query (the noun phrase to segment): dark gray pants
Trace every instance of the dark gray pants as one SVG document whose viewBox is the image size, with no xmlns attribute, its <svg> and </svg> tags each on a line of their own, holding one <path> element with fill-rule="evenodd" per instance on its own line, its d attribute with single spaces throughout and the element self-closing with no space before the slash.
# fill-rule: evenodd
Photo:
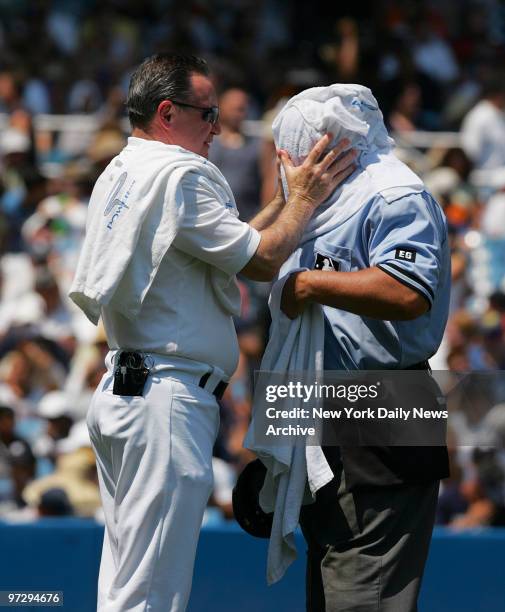
<svg viewBox="0 0 505 612">
<path fill-rule="evenodd" d="M 351 492 L 346 491 L 343 471 L 339 472 L 331 482 L 319 491 L 314 504 L 303 507 L 300 519 L 303 533 L 308 544 L 307 573 L 307 612 L 417 612 L 417 600 L 434 524 L 439 482 L 422 485 L 404 485 L 364 488 Z"/>
</svg>

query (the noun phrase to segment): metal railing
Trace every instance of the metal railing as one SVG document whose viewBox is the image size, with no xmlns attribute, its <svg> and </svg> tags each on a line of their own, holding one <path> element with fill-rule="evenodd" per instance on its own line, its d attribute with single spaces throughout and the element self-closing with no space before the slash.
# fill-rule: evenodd
<svg viewBox="0 0 505 612">
<path fill-rule="evenodd" d="M 422 173 L 427 172 L 433 168 L 433 163 L 424 152 L 433 149 L 447 149 L 461 146 L 461 136 L 459 132 L 442 132 L 415 131 L 391 134 L 402 153 L 402 157 L 405 161 L 410 162 Z M 33 121 L 35 132 L 65 133 L 79 135 L 89 135 L 100 128 L 103 119 L 102 115 L 95 115 L 43 114 L 33 116 Z M 491 171 L 474 171 L 471 176 L 471 182 L 477 186 L 484 186 L 494 188 L 502 188 L 505 184 L 505 168 Z M 248 135 L 260 137 L 268 137 L 271 128 L 261 120 L 246 120 L 244 124 L 244 132 Z M 120 125 L 126 136 L 130 131 L 130 125 L 127 118 L 121 118 Z M 0 130 L 6 128 L 10 117 L 4 113 L 0 115 Z"/>
<path fill-rule="evenodd" d="M 35 131 L 64 132 L 64 131 L 88 133 L 99 129 L 102 118 L 100 115 L 80 114 L 76 115 L 62 114 L 40 114 L 33 117 Z M 456 147 L 460 145 L 460 136 L 458 132 L 438 132 L 417 131 L 413 132 L 393 135 L 398 145 L 404 147 L 428 148 L 437 147 Z M 244 124 L 244 131 L 248 134 L 256 136 L 264 136 L 270 129 L 260 120 L 246 120 Z M 131 128 L 127 118 L 122 118 L 120 122 L 121 129 L 127 134 Z M 9 116 L 3 112 L 0 116 L 0 128 L 4 128 L 8 125 Z"/>
</svg>

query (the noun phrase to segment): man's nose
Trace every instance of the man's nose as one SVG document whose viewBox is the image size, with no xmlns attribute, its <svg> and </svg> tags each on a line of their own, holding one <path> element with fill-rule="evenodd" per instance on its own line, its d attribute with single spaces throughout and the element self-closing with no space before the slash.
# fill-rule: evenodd
<svg viewBox="0 0 505 612">
<path fill-rule="evenodd" d="M 219 118 L 218 120 L 212 127 L 211 133 L 215 135 L 219 135 L 221 132 L 221 126 Z"/>
</svg>

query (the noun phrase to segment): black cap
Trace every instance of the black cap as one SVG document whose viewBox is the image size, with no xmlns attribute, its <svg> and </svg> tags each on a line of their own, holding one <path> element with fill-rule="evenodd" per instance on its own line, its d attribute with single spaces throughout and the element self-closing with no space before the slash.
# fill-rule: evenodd
<svg viewBox="0 0 505 612">
<path fill-rule="evenodd" d="M 44 516 L 66 516 L 73 515 L 74 511 L 71 503 L 65 490 L 55 487 L 47 490 L 41 495 L 39 505 L 39 511 Z"/>
<path fill-rule="evenodd" d="M 271 533 L 273 518 L 273 513 L 265 513 L 261 508 L 259 502 L 259 494 L 263 486 L 266 473 L 266 469 L 263 463 L 257 459 L 248 464 L 241 473 L 233 490 L 232 500 L 234 516 L 241 527 L 248 533 L 253 536 L 261 538 L 269 538 Z"/>
<path fill-rule="evenodd" d="M 0 404 L 0 416 L 5 416 L 14 417 L 15 412 L 13 408 L 4 404 Z"/>
</svg>

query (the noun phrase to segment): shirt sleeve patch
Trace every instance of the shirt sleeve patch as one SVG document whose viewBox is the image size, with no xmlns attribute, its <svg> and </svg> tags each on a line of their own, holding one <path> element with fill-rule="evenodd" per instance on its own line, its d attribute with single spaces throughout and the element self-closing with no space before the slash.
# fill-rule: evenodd
<svg viewBox="0 0 505 612">
<path fill-rule="evenodd" d="M 417 253 L 415 249 L 405 248 L 396 248 L 395 259 L 398 259 L 411 262 L 415 262 Z"/>
</svg>

